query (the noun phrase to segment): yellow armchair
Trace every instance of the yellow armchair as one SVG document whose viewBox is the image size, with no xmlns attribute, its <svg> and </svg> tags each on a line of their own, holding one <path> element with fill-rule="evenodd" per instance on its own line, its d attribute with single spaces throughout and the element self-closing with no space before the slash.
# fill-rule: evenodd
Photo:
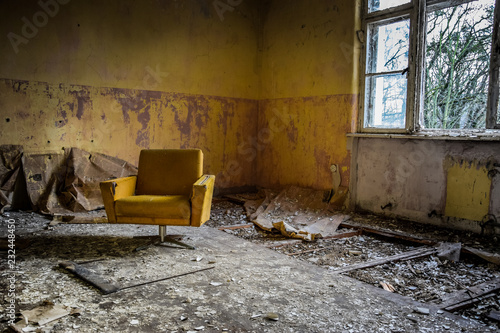
<svg viewBox="0 0 500 333">
<path fill-rule="evenodd" d="M 198 149 L 155 149 L 151 150 L 142 150 L 139 158 L 138 175 L 105 181 L 100 183 L 101 191 L 109 223 L 144 224 L 159 225 L 161 243 L 166 239 L 166 225 L 199 227 L 209 219 L 215 179 L 214 175 L 203 175 L 203 152 Z M 182 245 L 190 247 L 182 243 L 175 242 Z"/>
</svg>

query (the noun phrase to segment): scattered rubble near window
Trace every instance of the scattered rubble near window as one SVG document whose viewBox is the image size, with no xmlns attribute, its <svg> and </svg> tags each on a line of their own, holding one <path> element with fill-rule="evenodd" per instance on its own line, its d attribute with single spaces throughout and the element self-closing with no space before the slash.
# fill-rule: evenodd
<svg viewBox="0 0 500 333">
<path fill-rule="evenodd" d="M 361 104 L 361 131 L 366 132 L 413 132 L 421 130 L 475 130 L 500 129 L 499 95 L 500 39 L 499 25 L 500 17 L 500 0 L 367 0 L 364 10 L 364 25 L 366 34 L 365 47 L 363 69 L 363 100 Z"/>
</svg>

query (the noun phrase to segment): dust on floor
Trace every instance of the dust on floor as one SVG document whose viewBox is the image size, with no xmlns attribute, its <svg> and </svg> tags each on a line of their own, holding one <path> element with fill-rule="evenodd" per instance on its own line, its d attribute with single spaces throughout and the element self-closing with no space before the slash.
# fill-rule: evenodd
<svg viewBox="0 0 500 333">
<path fill-rule="evenodd" d="M 461 261 L 441 260 L 437 255 L 398 262 L 390 262 L 372 267 L 342 273 L 377 288 L 383 288 L 384 284 L 389 284 L 393 292 L 425 304 L 439 305 L 455 293 L 462 290 L 469 292 L 470 287 L 486 284 L 490 281 L 494 281 L 500 277 L 500 271 L 498 266 L 475 257 L 462 255 Z M 228 228 L 237 216 L 237 224 L 245 225 L 249 221 L 244 219 L 244 209 L 242 205 L 228 200 L 214 203 L 216 210 L 210 222 L 212 227 L 217 227 L 228 233 L 267 246 L 296 259 L 309 262 L 331 271 L 344 267 L 411 251 L 421 247 L 423 245 L 375 235 L 355 235 L 340 239 L 320 239 L 315 242 L 286 241 L 281 235 L 265 232 L 254 227 L 234 229 Z M 468 232 L 463 232 L 424 225 L 407 221 L 399 221 L 371 215 L 352 214 L 349 223 L 394 232 L 402 232 L 413 237 L 444 242 L 459 242 L 463 245 L 498 253 L 498 237 L 488 237 Z M 494 329 L 500 329 L 499 320 L 490 318 L 490 314 L 500 311 L 500 295 L 494 294 L 469 307 L 455 311 L 454 313 L 468 320 L 479 322 Z M 338 233 L 353 234 L 353 229 L 341 228 Z"/>
<path fill-rule="evenodd" d="M 247 223 L 238 206 L 218 208 L 215 204 L 212 221 L 200 228 L 169 228 L 169 233 L 185 234 L 184 242 L 196 246 L 196 250 L 179 249 L 150 245 L 153 236 L 157 235 L 157 227 L 149 226 L 94 224 L 61 224 L 50 226 L 50 220 L 41 215 L 21 212 L 8 212 L 1 219 L 2 234 L 11 220 L 15 221 L 16 244 L 29 244 L 15 253 L 15 310 L 18 320 L 23 320 L 19 313 L 53 304 L 66 309 L 69 314 L 42 326 L 28 320 L 28 328 L 41 332 L 308 332 L 482 332 L 498 330 L 494 325 L 440 311 L 433 304 L 423 304 L 333 272 L 328 265 L 319 265 L 320 261 L 309 260 L 315 252 L 297 256 L 290 256 L 265 247 L 266 242 L 278 242 L 283 236 L 271 237 L 252 228 L 232 230 L 232 233 L 246 233 L 244 238 L 217 230 L 216 226 Z M 58 263 L 65 260 L 80 263 L 116 285 L 122 287 L 209 268 L 214 268 L 176 278 L 104 295 L 59 267 Z M 0 330 L 8 327 L 9 294 L 4 291 L 0 308 Z M 1 261 L 2 290 L 8 290 L 11 271 L 5 254 Z M 224 214 L 224 218 L 218 220 L 218 214 Z"/>
</svg>

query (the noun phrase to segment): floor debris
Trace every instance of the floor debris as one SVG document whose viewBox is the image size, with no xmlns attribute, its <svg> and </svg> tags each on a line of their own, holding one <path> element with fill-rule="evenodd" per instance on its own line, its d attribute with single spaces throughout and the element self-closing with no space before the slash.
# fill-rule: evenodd
<svg viewBox="0 0 500 333">
<path fill-rule="evenodd" d="M 395 293 L 410 297 L 421 302 L 433 302 L 438 305 L 456 292 L 463 291 L 490 281 L 500 277 L 498 266 L 494 264 L 498 249 L 496 237 L 487 238 L 470 233 L 453 231 L 431 226 L 424 226 L 406 221 L 395 221 L 378 217 L 353 214 L 352 218 L 341 223 L 337 232 L 347 235 L 344 239 L 336 239 L 320 238 L 312 242 L 305 243 L 300 240 L 288 240 L 270 232 L 264 233 L 258 228 L 231 230 L 232 234 L 263 245 L 267 247 L 301 260 L 305 260 L 333 271 L 368 262 L 374 259 L 384 260 L 392 256 L 415 250 L 422 245 L 427 245 L 434 253 L 418 258 L 410 258 L 404 261 L 393 262 L 343 273 L 367 283 L 383 288 L 380 282 L 388 283 L 395 289 Z M 468 306 L 454 312 L 476 321 L 489 323 L 497 328 L 496 322 L 486 317 L 491 310 L 500 310 L 500 294 L 490 293 L 480 298 L 468 302 Z M 213 216 L 212 227 L 231 227 L 231 217 L 221 212 Z M 238 213 L 238 205 L 247 200 L 241 200 L 240 203 L 231 205 L 221 201 L 217 204 L 226 204 L 225 209 Z M 237 223 L 243 225 L 247 220 L 240 218 Z"/>
<path fill-rule="evenodd" d="M 44 327 L 48 324 L 53 322 L 61 318 L 71 314 L 71 309 L 65 306 L 57 305 L 51 302 L 46 301 L 42 305 L 30 310 L 19 311 L 23 319 L 10 326 L 15 332 L 34 332 L 39 330 Z"/>
<path fill-rule="evenodd" d="M 120 288 L 110 283 L 94 272 L 84 267 L 73 262 L 67 261 L 58 263 L 60 267 L 72 273 L 86 282 L 90 284 L 96 288 L 100 291 L 105 295 L 112 293 L 117 292 Z"/>
<path fill-rule="evenodd" d="M 496 242 L 463 233 L 434 228 L 430 226 L 409 228 L 412 224 L 352 214 L 350 219 L 340 224 L 337 233 L 352 233 L 348 238 L 318 238 L 311 242 L 286 239 L 283 235 L 263 231 L 256 226 L 218 231 L 218 227 L 249 223 L 242 205 L 220 200 L 215 203 L 211 221 L 197 230 L 174 229 L 175 233 L 185 233 L 197 248 L 196 252 L 150 246 L 139 252 L 133 250 L 148 243 L 158 230 L 147 226 L 96 224 L 59 224 L 48 229 L 43 227 L 51 221 L 37 214 L 9 212 L 7 218 L 15 218 L 17 237 L 31 241 L 31 245 L 18 253 L 17 270 L 23 272 L 17 283 L 17 306 L 20 311 L 32 310 L 34 305 L 50 298 L 56 305 L 80 309 L 81 316 L 66 316 L 54 321 L 53 332 L 80 332 L 93 331 L 188 332 L 204 325 L 203 331 L 258 332 L 367 332 L 382 331 L 405 332 L 495 332 L 499 330 L 498 322 L 486 317 L 493 311 L 500 311 L 497 293 L 490 297 L 482 296 L 480 302 L 451 314 L 438 308 L 445 298 L 460 290 L 467 290 L 500 277 L 497 265 L 462 251 L 459 262 L 439 258 L 436 254 L 406 261 L 397 261 L 340 274 L 333 273 L 337 269 L 413 251 L 424 245 L 430 248 L 441 242 L 458 238 L 463 248 L 470 247 L 495 254 Z M 94 291 L 60 269 L 53 269 L 56 262 L 73 260 L 109 279 L 120 286 L 129 286 L 170 276 L 205 268 L 208 262 L 217 262 L 217 270 L 190 275 L 164 283 L 155 283 L 104 296 Z M 387 230 L 378 234 L 343 226 L 343 224 L 363 224 L 368 229 Z M 395 293 L 383 291 L 380 281 L 393 286 Z M 280 315 L 278 322 L 265 318 L 269 311 Z M 392 233 L 410 235 L 408 240 L 392 237 Z M 415 313 L 417 307 L 429 308 L 429 314 Z M 432 243 L 412 242 L 419 237 Z M 5 317 L 0 319 L 0 330 L 5 327 Z M 198 262 L 190 260 L 199 256 L 204 258 Z M 272 250 L 265 247 L 279 244 Z M 290 256 L 284 254 L 303 252 Z"/>
<path fill-rule="evenodd" d="M 311 241 L 319 237 L 324 237 L 334 235 L 339 225 L 344 221 L 350 217 L 346 215 L 344 216 L 338 214 L 334 216 L 330 213 L 331 206 L 329 202 L 324 202 L 324 191 L 320 191 L 292 186 L 276 194 L 271 191 L 261 191 L 265 197 L 253 200 L 245 200 L 245 209 L 250 220 L 263 230 L 272 231 L 277 230 L 286 237 L 295 238 L 299 238 L 307 241 Z"/>
<path fill-rule="evenodd" d="M 59 263 L 59 266 L 67 270 L 91 285 L 98 289 L 101 293 L 105 295 L 128 289 L 138 287 L 163 281 L 184 276 L 186 275 L 193 274 L 215 268 L 214 266 L 209 267 L 197 270 L 166 277 L 154 280 L 121 287 L 112 284 L 106 280 L 96 273 L 79 265 L 68 261 Z M 199 262 L 201 260 L 194 260 Z"/>
</svg>

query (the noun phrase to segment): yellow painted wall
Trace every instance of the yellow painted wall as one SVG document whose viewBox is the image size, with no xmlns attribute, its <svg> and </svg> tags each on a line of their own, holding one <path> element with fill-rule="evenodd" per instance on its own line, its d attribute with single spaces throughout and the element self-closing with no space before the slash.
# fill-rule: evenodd
<svg viewBox="0 0 500 333">
<path fill-rule="evenodd" d="M 347 148 L 346 134 L 355 130 L 358 95 L 357 69 L 359 65 L 359 46 L 354 33 L 359 25 L 357 1 L 340 1 L 304 0 L 291 2 L 282 0 L 276 0 L 270 2 L 263 28 L 263 37 L 262 74 L 259 130 L 270 128 L 276 116 L 274 110 L 289 113 L 286 128 L 274 135 L 272 139 L 260 152 L 258 159 L 258 185 L 265 187 L 273 187 L 291 184 L 322 189 L 332 189 L 332 174 L 329 167 L 333 164 L 339 164 L 342 180 L 342 185 L 347 186 L 349 181 L 350 153 Z"/>
<path fill-rule="evenodd" d="M 205 172 L 216 174 L 227 168 L 229 161 L 236 159 L 238 142 L 244 135 L 249 136 L 256 132 L 257 123 L 253 121 L 254 115 L 258 109 L 258 102 L 254 100 L 188 94 L 134 90 L 115 88 L 102 88 L 74 85 L 54 85 L 38 82 L 25 82 L 10 80 L 0 80 L 0 107 L 3 117 L 0 121 L 0 143 L 22 143 L 26 151 L 39 152 L 56 151 L 66 147 L 76 147 L 92 152 L 99 152 L 118 157 L 137 165 L 140 148 L 201 148 L 205 155 Z M 219 183 L 225 187 L 253 185 L 254 181 L 253 163 L 244 164 L 242 171 L 225 184 Z"/>
<path fill-rule="evenodd" d="M 482 221 L 485 216 L 489 213 L 490 203 L 491 180 L 488 173 L 492 163 L 475 161 L 467 161 L 448 157 L 444 164 L 447 171 L 446 200 L 445 216 L 461 218 L 476 221 Z"/>
<path fill-rule="evenodd" d="M 332 173 L 330 169 L 332 164 L 339 164 L 343 187 L 349 184 L 350 153 L 347 149 L 347 140 L 346 135 L 351 129 L 352 113 L 356 111 L 357 105 L 357 99 L 355 95 L 344 95 L 336 95 L 313 97 L 278 99 L 261 101 L 261 117 L 259 123 L 259 131 L 263 132 L 269 127 L 271 135 L 263 136 L 262 144 L 268 141 L 260 152 L 258 159 L 258 180 L 261 186 L 270 187 L 277 187 L 290 184 L 321 189 L 333 189 Z"/>
<path fill-rule="evenodd" d="M 230 7 L 216 8 L 212 0 L 166 1 L 121 1 L 44 0 L 48 5 L 45 9 L 36 1 L 4 1 L 0 3 L 0 11 L 5 14 L 0 23 L 0 120 L 0 143 L 21 144 L 26 151 L 46 152 L 72 147 L 105 153 L 136 163 L 141 148 L 164 148 L 199 147 L 205 152 L 205 172 L 221 175 L 230 171 L 231 178 L 218 177 L 217 186 L 227 188 L 254 184 L 256 161 L 244 164 L 236 175 L 232 170 L 232 162 L 238 159 L 237 146 L 243 139 L 257 132 L 259 82 L 258 51 L 258 7 L 249 1 Z"/>
<path fill-rule="evenodd" d="M 0 24 L 0 78 L 106 87 L 141 89 L 242 98 L 256 98 L 258 93 L 259 73 L 256 63 L 258 33 L 255 24 L 257 10 L 251 3 L 242 1 L 233 11 L 224 12 L 222 21 L 211 0 L 164 1 L 160 0 L 139 1 L 57 0 L 42 0 L 58 4 L 59 8 L 51 18 L 36 1 L 1 1 L 0 10 L 4 14 Z M 24 17 L 30 22 L 44 23 L 44 14 L 47 19 L 45 24 L 37 28 L 36 34 L 25 43 L 19 44 L 17 54 L 7 36 L 10 32 L 23 37 Z M 157 79 L 150 73 L 156 73 Z"/>
<path fill-rule="evenodd" d="M 0 84 L 0 143 L 23 145 L 26 151 L 52 151 L 71 146 L 112 155 L 136 163 L 139 150 L 145 148 L 199 147 L 205 151 L 206 171 L 218 175 L 216 186 L 226 188 L 250 185 L 281 186 L 292 184 L 325 189 L 332 186 L 330 164 L 340 164 L 343 186 L 348 183 L 350 158 L 345 135 L 354 129 L 358 90 L 357 73 L 359 52 L 355 34 L 359 21 L 357 14 L 358 1 L 285 0 L 230 1 L 229 5 L 217 8 L 213 0 L 86 1 L 80 0 L 43 0 L 52 5 L 45 9 L 36 1 L 0 2 L 0 11 L 6 14 L 0 24 Z M 276 116 L 275 110 L 289 112 L 288 119 Z M 27 29 L 35 22 L 34 31 Z"/>
<path fill-rule="evenodd" d="M 288 1 L 284 0 L 275 0 L 270 2 L 263 27 L 262 84 L 261 98 L 266 99 L 347 94 L 358 94 L 359 45 L 354 33 L 360 24 L 357 9 L 359 1 L 353 0 L 334 1 L 314 0 L 309 1 L 305 0 Z"/>
</svg>

